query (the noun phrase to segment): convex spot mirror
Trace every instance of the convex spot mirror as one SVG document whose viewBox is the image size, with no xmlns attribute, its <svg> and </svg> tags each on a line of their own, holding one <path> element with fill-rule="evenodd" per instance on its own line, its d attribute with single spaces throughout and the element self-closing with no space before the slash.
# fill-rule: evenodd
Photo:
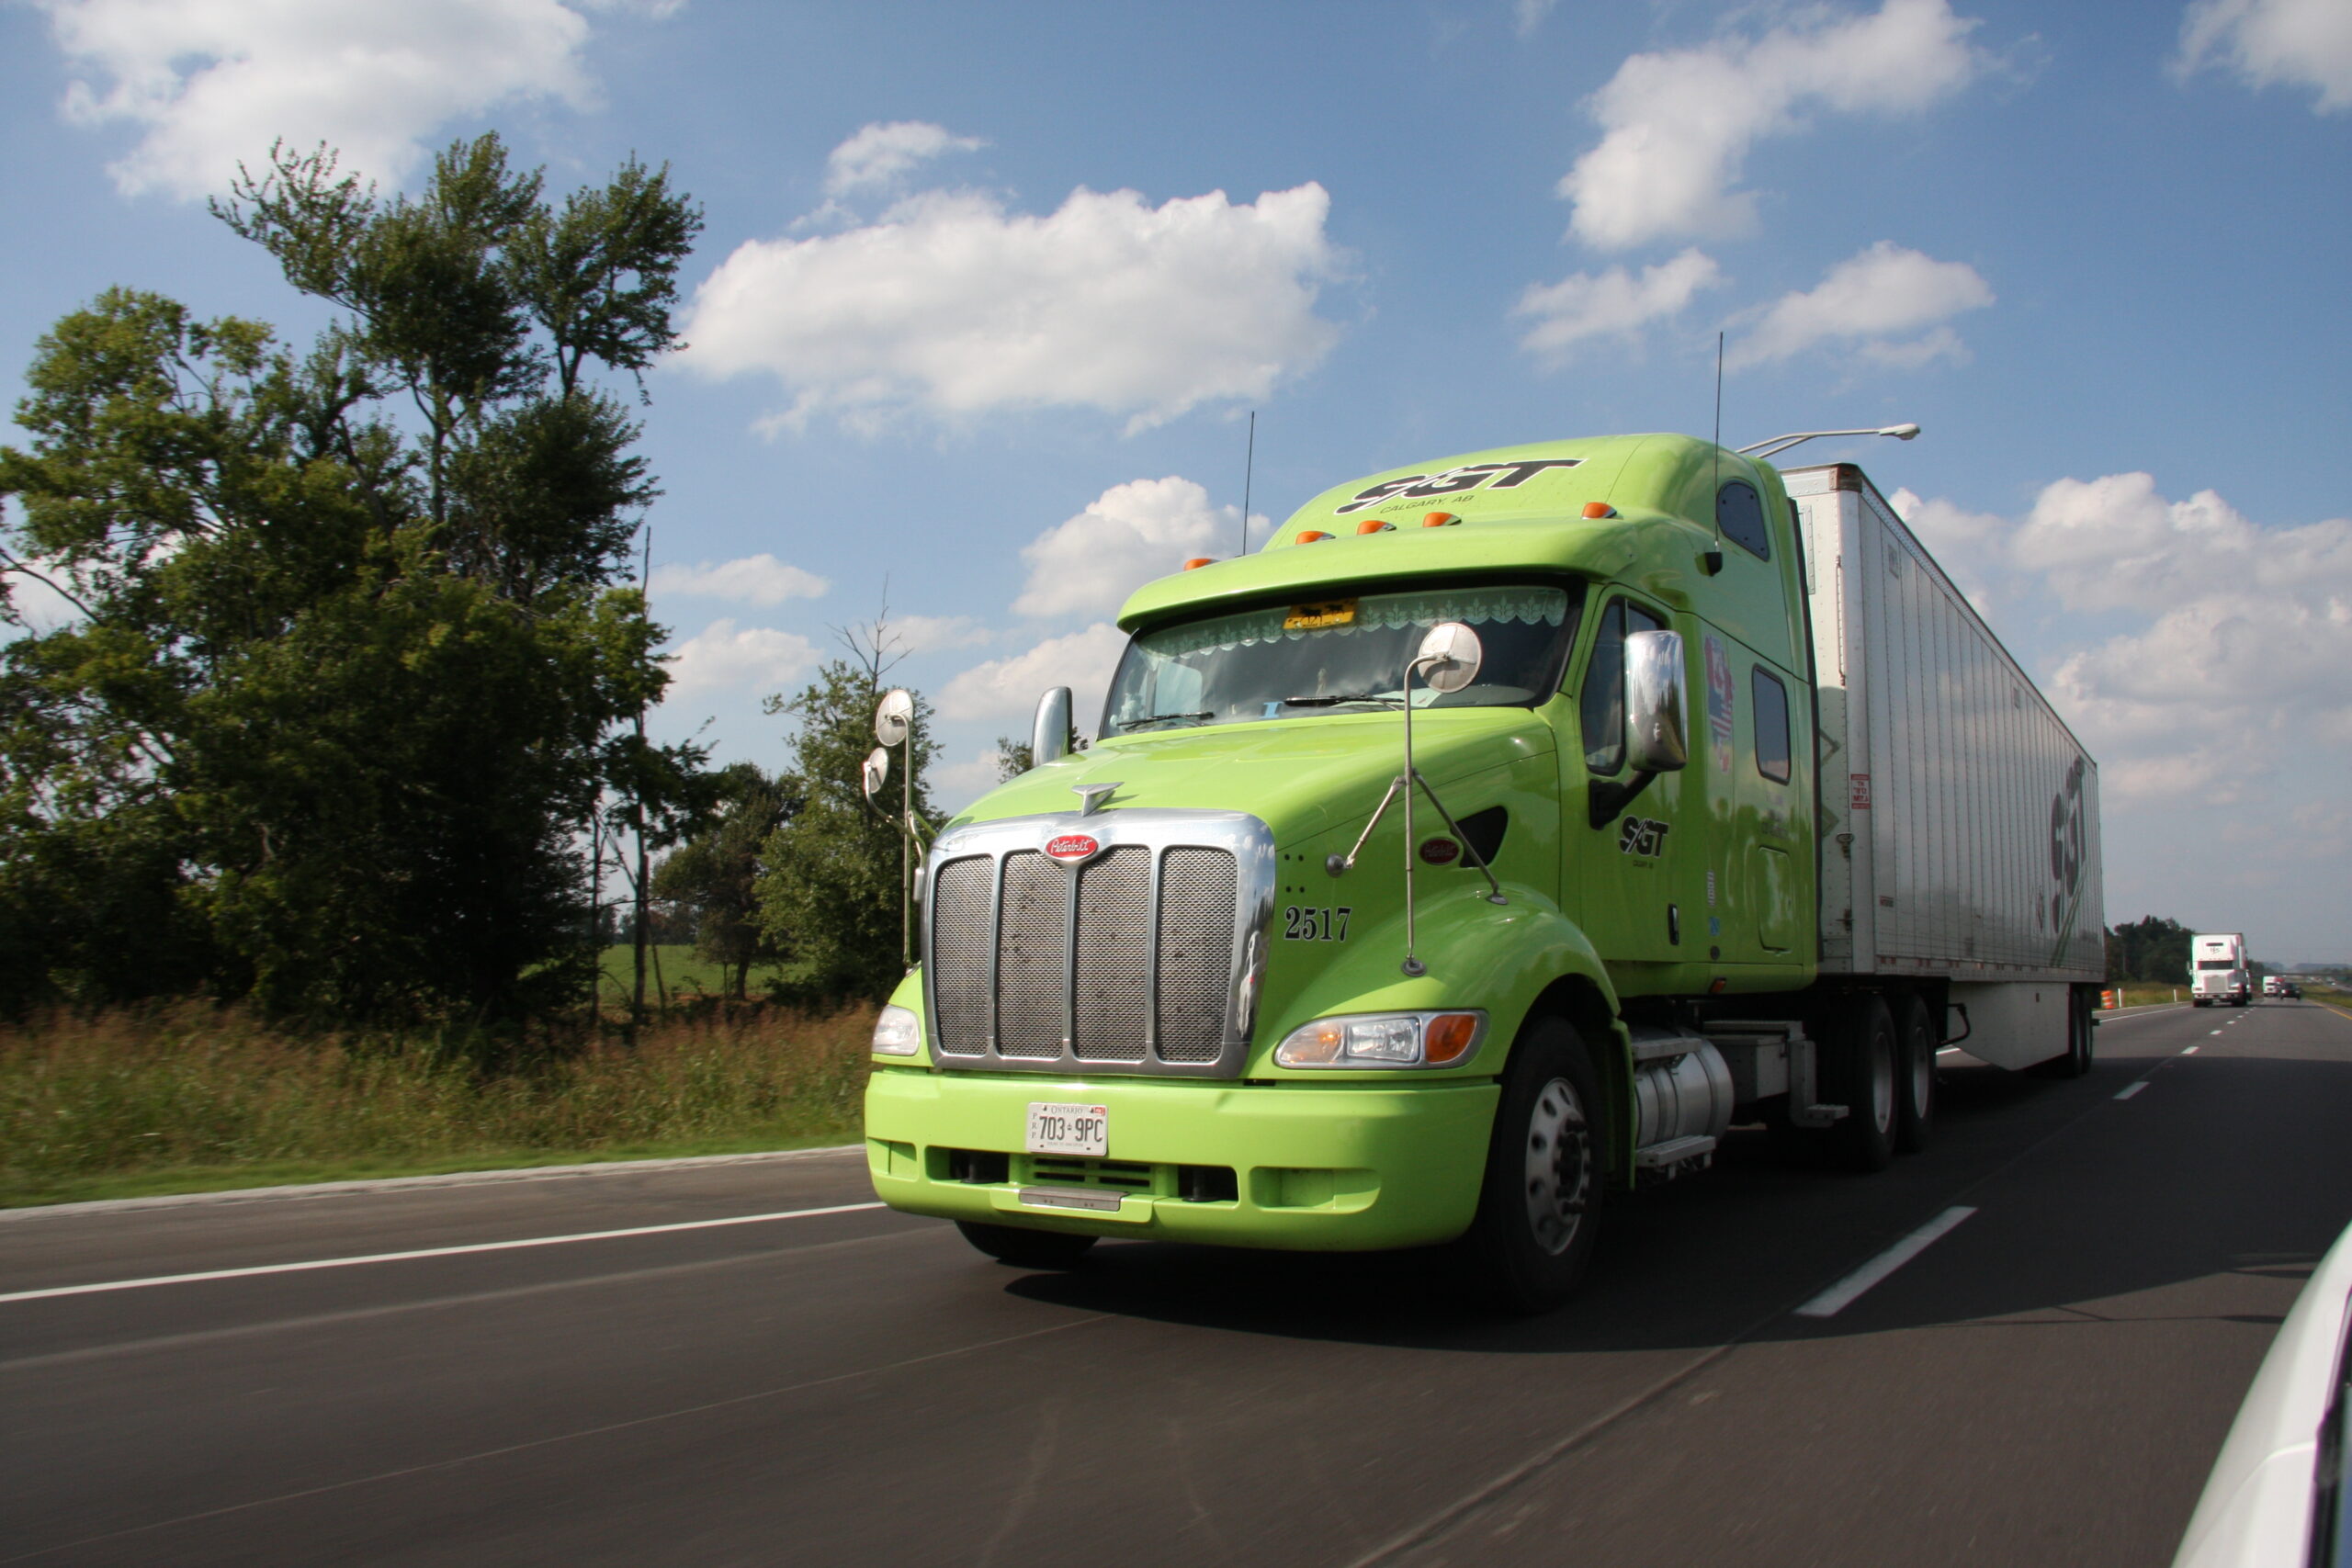
<svg viewBox="0 0 2352 1568">
<path fill-rule="evenodd" d="M 1475 630 L 1462 622 L 1445 622 L 1433 626 L 1424 637 L 1413 660 L 1413 667 L 1421 671 L 1425 683 L 1432 690 L 1443 694 L 1460 691 L 1475 681 L 1483 660 L 1483 648 Z"/>
<path fill-rule="evenodd" d="M 895 689 L 885 694 L 879 703 L 875 720 L 875 736 L 884 748 L 895 747 L 905 741 L 910 730 L 914 705 L 910 694 L 904 689 Z"/>
<path fill-rule="evenodd" d="M 869 801 L 874 799 L 882 787 L 888 774 L 889 759 L 887 749 L 878 747 L 865 758 L 861 770 L 863 793 Z"/>
<path fill-rule="evenodd" d="M 1684 646 L 1679 633 L 1668 630 L 1634 631 L 1626 637 L 1624 665 L 1628 757 L 1634 770 L 1653 773 L 1678 771 L 1687 766 L 1688 751 L 1684 701 L 1685 679 Z"/>
</svg>

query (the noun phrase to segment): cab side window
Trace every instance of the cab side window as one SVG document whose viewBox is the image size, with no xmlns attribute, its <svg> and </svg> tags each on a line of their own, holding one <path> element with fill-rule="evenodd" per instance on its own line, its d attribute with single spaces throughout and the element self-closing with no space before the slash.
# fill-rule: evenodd
<svg viewBox="0 0 2352 1568">
<path fill-rule="evenodd" d="M 1756 489 L 1741 479 L 1723 484 L 1717 497 L 1717 524 L 1721 534 L 1759 558 L 1770 558 L 1770 547 L 1762 502 Z"/>
<path fill-rule="evenodd" d="M 1602 615 L 1580 695 L 1581 722 L 1588 771 L 1596 775 L 1613 774 L 1623 767 L 1625 756 L 1624 647 L 1628 632 L 1666 629 L 1663 621 L 1647 611 L 1623 599 L 1613 599 Z"/>
<path fill-rule="evenodd" d="M 1758 772 L 1768 780 L 1786 784 L 1792 777 L 1792 748 L 1789 703 L 1786 688 L 1779 679 L 1758 665 L 1752 673 L 1752 697 L 1755 759 Z"/>
</svg>

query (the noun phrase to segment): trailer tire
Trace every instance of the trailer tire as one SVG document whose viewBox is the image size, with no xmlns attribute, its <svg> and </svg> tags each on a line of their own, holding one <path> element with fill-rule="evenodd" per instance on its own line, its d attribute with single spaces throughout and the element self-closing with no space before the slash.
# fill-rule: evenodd
<svg viewBox="0 0 2352 1568">
<path fill-rule="evenodd" d="M 957 1220 L 956 1226 L 967 1241 L 979 1251 L 1001 1262 L 1016 1267 L 1045 1269 L 1067 1269 L 1075 1265 L 1098 1238 L 1091 1235 L 1037 1230 Z"/>
<path fill-rule="evenodd" d="M 1927 1004 L 1915 993 L 1902 997 L 1896 1010 L 1897 1069 L 1897 1119 L 1894 1145 L 1898 1152 L 1907 1154 L 1924 1151 L 1931 1138 L 1936 1094 L 1935 1067 L 1939 1042 Z"/>
<path fill-rule="evenodd" d="M 1553 1310 L 1567 1300 L 1580 1281 L 1593 1253 L 1607 1169 L 1605 1112 L 1598 1076 L 1577 1030 L 1565 1019 L 1549 1015 L 1532 1020 L 1514 1046 L 1505 1069 L 1477 1209 L 1462 1245 L 1487 1297 L 1503 1311 L 1530 1315 Z"/>
<path fill-rule="evenodd" d="M 1886 1002 L 1875 996 L 1854 998 L 1845 1009 L 1829 1065 L 1833 1071 L 1831 1088 L 1849 1111 L 1827 1133 L 1838 1163 L 1862 1174 L 1883 1170 L 1892 1162 L 1899 1120 L 1898 1034 Z"/>
</svg>

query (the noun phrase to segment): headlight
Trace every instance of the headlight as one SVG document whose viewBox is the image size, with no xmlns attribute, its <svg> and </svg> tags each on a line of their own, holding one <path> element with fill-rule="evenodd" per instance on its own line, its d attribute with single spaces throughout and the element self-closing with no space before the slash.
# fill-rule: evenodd
<svg viewBox="0 0 2352 1568">
<path fill-rule="evenodd" d="M 910 1009 L 888 1004 L 881 1010 L 874 1028 L 871 1049 L 874 1054 L 899 1056 L 912 1056 L 920 1051 L 922 1038 L 922 1024 L 919 1016 Z"/>
<path fill-rule="evenodd" d="M 1273 1057 L 1278 1066 L 1295 1068 L 1452 1067 L 1472 1058 L 1483 1038 L 1487 1015 L 1476 1010 L 1345 1015 L 1317 1020 L 1293 1032 L 1277 1047 Z"/>
</svg>

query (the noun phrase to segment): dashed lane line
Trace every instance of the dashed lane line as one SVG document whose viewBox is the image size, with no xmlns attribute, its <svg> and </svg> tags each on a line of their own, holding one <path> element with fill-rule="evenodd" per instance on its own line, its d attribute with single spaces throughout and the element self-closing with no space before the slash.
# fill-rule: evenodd
<svg viewBox="0 0 2352 1568">
<path fill-rule="evenodd" d="M 1830 1318 L 1927 1249 L 1931 1245 L 1978 1211 L 1973 1206 L 1955 1205 L 1945 1211 L 1795 1310 L 1795 1316 Z"/>
<path fill-rule="evenodd" d="M 2143 1078 L 2132 1082 L 2116 1094 L 2113 1098 L 2119 1100 L 2131 1099 L 2147 1087 L 2147 1080 Z"/>
<path fill-rule="evenodd" d="M 181 1284 L 474 1254 L 707 1229 L 876 1210 L 885 1206 L 876 1201 L 856 1203 L 594 1232 L 473 1244 L 389 1253 L 310 1260 L 46 1288 L 0 1294 L 0 1304 Z"/>
</svg>

